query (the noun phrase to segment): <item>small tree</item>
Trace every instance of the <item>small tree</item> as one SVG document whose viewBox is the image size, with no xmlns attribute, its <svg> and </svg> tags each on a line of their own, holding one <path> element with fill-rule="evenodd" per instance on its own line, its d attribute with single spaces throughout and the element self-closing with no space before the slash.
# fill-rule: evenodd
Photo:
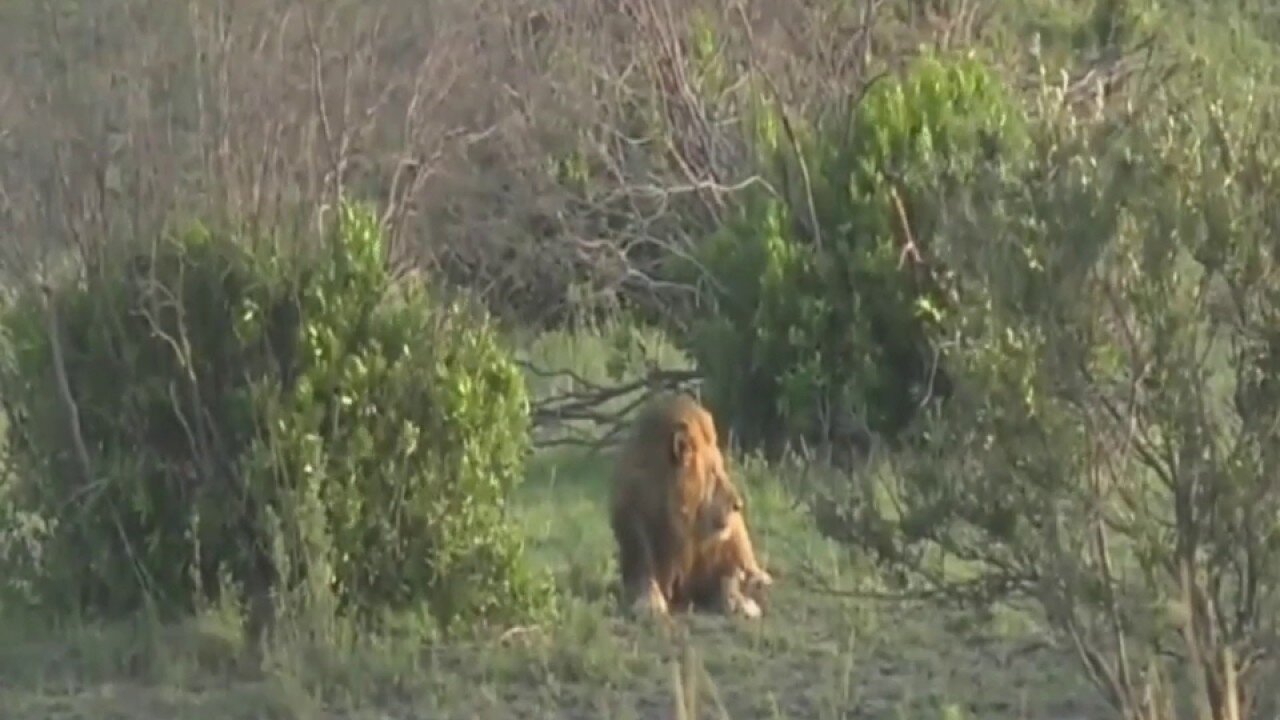
<svg viewBox="0 0 1280 720">
<path fill-rule="evenodd" d="M 755 189 L 739 194 L 734 217 L 703 247 L 700 261 L 713 277 L 708 296 L 715 311 L 704 315 L 686 336 L 686 345 L 706 375 L 709 398 L 730 420 L 742 443 L 775 451 L 795 440 L 845 443 L 859 425 L 893 438 L 907 425 L 921 405 L 944 393 L 945 378 L 939 376 L 927 330 L 938 318 L 936 282 L 920 261 L 929 248 L 915 243 L 931 236 L 939 216 L 938 196 L 943 187 L 966 183 L 983 164 L 1022 152 L 1022 117 L 995 75 L 975 59 L 922 56 L 902 74 L 872 85 L 858 104 L 809 118 L 785 119 L 773 105 L 762 102 L 757 109 L 755 145 L 771 185 L 779 191 Z"/>
<path fill-rule="evenodd" d="M 1280 585 L 1280 455 L 1280 217 L 1272 207 L 1280 189 L 1280 155 L 1274 109 L 1218 105 L 1148 118 L 1127 127 L 1084 127 L 1071 120 L 1045 125 L 1031 174 L 1001 172 L 951 197 L 934 246 L 953 270 L 950 314 L 939 337 L 954 392 L 947 405 L 919 428 L 920 451 L 895 455 L 852 487 L 834 487 L 851 519 L 840 529 L 846 539 L 874 548 L 881 562 L 951 596 L 981 600 L 1033 598 L 1051 626 L 1072 642 L 1090 678 L 1122 714 L 1136 720 L 1175 717 L 1177 694 L 1160 689 L 1170 667 L 1191 682 L 1189 695 L 1204 720 L 1233 720 L 1250 715 L 1261 662 L 1276 648 Z"/>
<path fill-rule="evenodd" d="M 40 563 L 30 569 L 34 599 L 45 607 L 113 613 L 149 606 L 178 611 L 217 594 L 226 578 L 255 599 L 317 601 L 333 597 L 342 607 L 361 613 L 426 601 L 441 622 L 530 610 L 545 598 L 545 586 L 522 565 L 521 544 L 503 517 L 506 497 L 519 478 L 528 442 L 528 409 L 521 375 L 482 314 L 460 301 L 451 301 L 415 277 L 394 283 L 386 268 L 381 236 L 372 213 L 348 205 L 324 242 L 281 245 L 196 228 L 133 255 L 111 254 L 80 282 L 51 287 L 48 309 L 33 292 L 16 302 L 2 319 L 15 351 L 0 380 L 10 419 L 9 438 L 17 470 L 11 496 L 19 511 L 47 522 Z"/>
</svg>

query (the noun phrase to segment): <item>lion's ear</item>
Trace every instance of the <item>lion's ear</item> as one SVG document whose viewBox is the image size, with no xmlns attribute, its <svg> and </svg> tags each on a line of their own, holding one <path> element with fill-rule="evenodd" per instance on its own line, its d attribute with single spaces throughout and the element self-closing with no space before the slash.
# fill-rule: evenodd
<svg viewBox="0 0 1280 720">
<path fill-rule="evenodd" d="M 671 459 L 674 465 L 678 467 L 684 466 L 693 451 L 693 441 L 690 426 L 687 422 L 682 422 L 674 429 L 671 440 Z"/>
</svg>

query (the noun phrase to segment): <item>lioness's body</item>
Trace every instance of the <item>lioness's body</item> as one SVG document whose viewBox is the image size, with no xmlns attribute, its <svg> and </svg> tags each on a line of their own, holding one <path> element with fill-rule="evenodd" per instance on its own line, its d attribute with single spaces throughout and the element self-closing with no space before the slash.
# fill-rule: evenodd
<svg viewBox="0 0 1280 720">
<path fill-rule="evenodd" d="M 696 548 L 692 563 L 686 575 L 681 578 L 672 599 L 672 605 L 679 608 L 688 605 L 699 608 L 711 609 L 728 614 L 740 613 L 749 617 L 759 617 L 762 613 L 760 606 L 765 588 L 772 584 L 772 576 L 758 564 L 743 513 L 737 512 L 731 515 L 725 532 L 703 539 Z"/>
<path fill-rule="evenodd" d="M 730 516 L 742 510 L 741 496 L 725 470 L 712 415 L 688 394 L 663 394 L 650 401 L 642 410 L 617 455 L 610 496 L 610 519 L 617 546 L 623 605 L 640 606 L 656 613 L 666 613 L 679 581 L 688 575 L 694 564 L 696 551 L 703 540 L 728 533 Z"/>
</svg>

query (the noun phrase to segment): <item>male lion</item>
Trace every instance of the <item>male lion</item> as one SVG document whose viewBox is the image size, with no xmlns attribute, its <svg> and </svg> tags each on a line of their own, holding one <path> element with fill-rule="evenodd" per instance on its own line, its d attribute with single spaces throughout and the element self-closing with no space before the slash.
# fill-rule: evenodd
<svg viewBox="0 0 1280 720">
<path fill-rule="evenodd" d="M 665 616 L 679 580 L 687 575 L 694 563 L 695 551 L 703 541 L 716 537 L 729 537 L 732 515 L 743 512 L 743 498 L 727 474 L 712 415 L 688 394 L 665 394 L 655 397 L 643 408 L 616 458 L 610 498 L 610 521 L 617 545 L 623 605 Z"/>
<path fill-rule="evenodd" d="M 772 576 L 758 564 L 742 512 L 734 512 L 729 517 L 726 531 L 701 540 L 695 552 L 694 560 L 686 576 L 680 579 L 671 603 L 673 607 L 692 606 L 721 612 L 727 614 L 740 613 L 750 618 L 760 618 L 764 592 L 773 582 Z"/>
</svg>

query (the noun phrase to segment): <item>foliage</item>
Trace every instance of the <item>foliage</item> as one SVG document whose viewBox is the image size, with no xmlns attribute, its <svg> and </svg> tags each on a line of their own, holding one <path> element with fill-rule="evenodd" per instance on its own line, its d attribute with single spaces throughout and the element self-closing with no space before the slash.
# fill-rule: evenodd
<svg viewBox="0 0 1280 720">
<path fill-rule="evenodd" d="M 421 279 L 391 281 L 376 220 L 367 210 L 345 205 L 334 231 L 312 249 L 284 252 L 277 245 L 198 228 L 158 241 L 145 253 L 106 259 L 81 284 L 59 283 L 52 291 L 64 361 L 57 364 L 43 306 L 32 292 L 13 305 L 2 320 L 13 341 L 14 359 L 0 378 L 8 408 L 11 451 L 17 467 L 13 496 L 18 507 L 48 523 L 31 599 L 48 607 L 114 613 L 151 605 L 161 610 L 184 609 L 216 595 L 227 578 L 251 596 L 299 597 L 319 603 L 327 597 L 358 613 L 426 601 L 440 622 L 532 609 L 545 598 L 546 587 L 522 565 L 522 546 L 504 518 L 506 498 L 520 476 L 528 442 L 528 409 L 522 376 L 481 314 L 430 289 Z M 69 383 L 87 456 L 77 457 L 67 409 L 56 388 L 60 369 Z"/>
<path fill-rule="evenodd" d="M 1190 697 L 1213 718 L 1249 717 L 1260 664 L 1276 641 L 1276 610 L 1280 608 L 1280 508 L 1277 362 L 1280 357 L 1280 259 L 1275 252 L 1280 220 L 1270 208 L 1280 185 L 1280 146 L 1276 142 L 1276 104 L 1247 100 L 1198 102 L 1177 112 L 1160 110 L 1126 123 L 1085 126 L 1069 119 L 1042 127 L 1032 168 L 1026 172 L 993 171 L 984 181 L 947 196 L 949 211 L 936 243 L 954 272 L 954 303 L 939 332 L 954 396 L 921 428 L 917 453 L 895 455 L 843 497 L 849 535 L 874 550 L 884 564 L 954 596 L 983 600 L 1019 596 L 1035 599 L 1047 620 L 1078 649 L 1086 671 L 1115 707 L 1131 718 L 1172 717 L 1159 688 L 1169 669 L 1192 680 Z"/>
<path fill-rule="evenodd" d="M 714 308 L 689 335 L 691 352 L 707 375 L 710 393 L 750 447 L 797 437 L 829 441 L 849 408 L 860 410 L 871 430 L 893 436 L 902 430 L 921 404 L 940 392 L 927 332 L 942 312 L 928 260 L 911 262 L 912 239 L 929 237 L 938 222 L 940 188 L 965 183 L 985 162 L 1019 154 L 1023 139 L 1020 113 L 994 74 L 975 59 L 924 55 L 901 76 L 871 85 L 861 102 L 810 122 L 785 116 L 763 100 L 756 114 L 756 146 L 777 194 L 762 189 L 742 195 L 733 219 L 707 244 L 701 260 L 715 277 Z"/>
</svg>

